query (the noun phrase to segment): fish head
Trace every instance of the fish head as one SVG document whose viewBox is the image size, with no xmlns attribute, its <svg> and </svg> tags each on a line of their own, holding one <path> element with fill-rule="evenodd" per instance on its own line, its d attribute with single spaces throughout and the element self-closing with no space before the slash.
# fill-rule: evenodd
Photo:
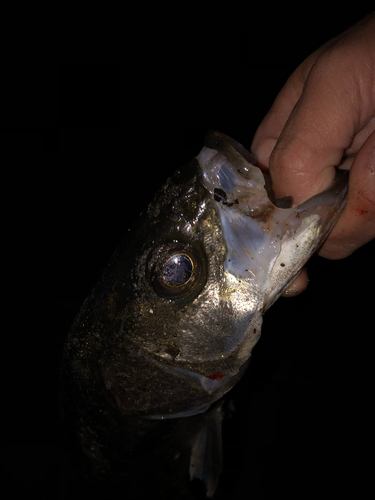
<svg viewBox="0 0 375 500">
<path fill-rule="evenodd" d="M 80 380 L 87 393 L 93 394 L 93 379 L 108 392 L 125 415 L 143 415 L 149 418 L 166 418 L 192 414 L 202 411 L 233 387 L 245 371 L 253 349 L 260 336 L 263 314 L 282 293 L 327 235 L 345 205 L 347 186 L 347 173 L 337 172 L 334 184 L 327 190 L 296 207 L 280 208 L 278 201 L 273 199 L 269 179 L 255 164 L 257 160 L 240 144 L 219 132 L 210 132 L 199 155 L 167 180 L 113 255 L 98 284 L 84 304 L 68 339 L 64 357 L 72 372 L 72 381 Z"/>
<path fill-rule="evenodd" d="M 123 332 L 133 336 L 148 354 L 173 366 L 215 379 L 234 375 L 248 358 L 252 347 L 256 342 L 260 333 L 262 297 L 259 292 L 259 287 L 255 280 L 251 282 L 228 269 L 228 247 L 223 229 L 216 194 L 209 190 L 199 159 L 194 159 L 183 169 L 179 170 L 169 179 L 159 195 L 149 207 L 147 216 L 148 242 L 134 260 L 136 264 L 132 275 L 133 297 L 124 314 Z M 137 321 L 130 320 L 136 313 Z"/>
<path fill-rule="evenodd" d="M 156 384 L 162 385 L 160 377 L 180 383 L 188 379 L 190 384 L 197 384 L 202 392 L 183 404 L 166 404 L 168 413 L 177 414 L 201 407 L 219 398 L 233 386 L 242 375 L 261 332 L 262 314 L 278 298 L 326 236 L 344 205 L 347 179 L 342 174 L 331 189 L 312 198 L 298 207 L 280 208 L 272 201 L 267 176 L 255 165 L 256 159 L 241 145 L 223 134 L 211 132 L 198 156 L 168 179 L 142 216 L 132 236 L 124 241 L 111 267 L 112 278 L 111 297 L 116 296 L 116 318 L 121 322 L 114 344 L 138 355 L 138 366 L 141 358 L 153 366 Z M 113 375 L 107 370 L 109 386 L 113 386 Z"/>
</svg>

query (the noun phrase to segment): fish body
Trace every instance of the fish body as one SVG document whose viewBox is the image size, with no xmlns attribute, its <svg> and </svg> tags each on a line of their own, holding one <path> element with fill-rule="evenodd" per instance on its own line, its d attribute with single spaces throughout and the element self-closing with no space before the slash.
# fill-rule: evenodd
<svg viewBox="0 0 375 500">
<path fill-rule="evenodd" d="M 208 440 L 219 440 L 217 401 L 237 383 L 247 368 L 252 350 L 260 336 L 263 315 L 296 276 L 304 264 L 325 238 L 344 207 L 347 187 L 347 173 L 338 171 L 332 187 L 297 207 L 279 208 L 281 202 L 272 199 L 268 179 L 255 164 L 256 159 L 237 142 L 218 132 L 211 132 L 198 156 L 168 179 L 142 214 L 137 224 L 116 250 L 97 285 L 83 304 L 66 342 L 62 365 L 62 402 L 67 427 L 87 457 L 86 474 L 92 478 L 111 478 L 129 486 L 136 475 L 134 471 L 151 452 L 153 462 L 160 460 L 153 454 L 166 457 L 176 442 L 180 442 L 180 456 L 190 464 L 190 476 L 206 479 L 208 495 L 214 493 L 221 465 L 208 466 L 208 459 L 199 459 Z M 205 478 L 204 467 L 209 469 Z"/>
</svg>

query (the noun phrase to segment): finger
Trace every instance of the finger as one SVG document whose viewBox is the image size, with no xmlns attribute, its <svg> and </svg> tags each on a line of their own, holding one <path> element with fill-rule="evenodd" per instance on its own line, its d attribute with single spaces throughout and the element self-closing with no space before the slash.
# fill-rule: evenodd
<svg viewBox="0 0 375 500">
<path fill-rule="evenodd" d="M 334 176 L 334 165 L 339 164 L 344 154 L 353 144 L 353 140 L 370 121 L 375 111 L 374 107 L 373 86 L 374 79 L 370 67 L 375 64 L 374 54 L 370 47 L 350 40 L 349 49 L 345 38 L 320 54 L 311 69 L 300 97 L 284 127 L 270 158 L 269 165 L 274 190 L 277 197 L 292 195 L 295 205 L 330 186 Z"/>
<path fill-rule="evenodd" d="M 277 96 L 272 106 L 258 127 L 253 139 L 250 150 L 257 156 L 259 164 L 264 167 L 268 167 L 270 156 L 285 125 L 293 109 L 301 95 L 308 74 L 312 66 L 320 54 L 325 50 L 325 45 L 311 55 L 293 72 Z"/>
<path fill-rule="evenodd" d="M 301 271 L 298 275 L 294 280 L 283 293 L 282 296 L 285 297 L 293 297 L 300 294 L 301 293 L 305 290 L 307 286 L 309 281 L 308 279 L 308 275 L 305 267 L 303 267 Z"/>
<path fill-rule="evenodd" d="M 327 239 L 319 251 L 319 255 L 332 259 L 338 259 L 343 258 L 349 255 L 355 250 L 375 237 L 375 130 L 365 142 L 355 157 L 350 170 L 348 198 L 346 206 L 340 218 Z"/>
</svg>

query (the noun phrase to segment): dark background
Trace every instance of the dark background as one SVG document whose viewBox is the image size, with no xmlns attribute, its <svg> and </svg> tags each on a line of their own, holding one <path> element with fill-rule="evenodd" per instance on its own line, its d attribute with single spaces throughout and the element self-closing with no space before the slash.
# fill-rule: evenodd
<svg viewBox="0 0 375 500">
<path fill-rule="evenodd" d="M 178 57 L 163 58 L 150 40 L 148 56 L 118 64 L 60 64 L 58 68 L 59 126 L 45 127 L 11 127 L 3 131 L 16 165 L 26 165 L 22 175 L 16 175 L 13 201 L 5 209 L 4 273 L 10 284 L 7 293 L 16 312 L 5 311 L 12 335 L 5 335 L 3 355 L 7 365 L 4 391 L 7 404 L 2 432 L 4 445 L 3 460 L 5 475 L 15 498 L 33 493 L 42 498 L 64 498 L 67 454 L 62 436 L 58 407 L 58 375 L 62 346 L 73 318 L 118 243 L 165 178 L 201 150 L 205 133 L 214 127 L 249 147 L 256 128 L 289 75 L 307 55 L 365 15 L 354 11 L 339 16 L 313 15 L 310 24 L 294 22 L 286 12 L 277 21 L 251 20 L 250 28 L 230 36 L 219 27 L 211 43 L 194 53 L 182 47 Z M 224 423 L 224 470 L 216 498 L 237 498 L 270 499 L 286 495 L 297 498 L 336 496 L 353 488 L 358 498 L 370 475 L 367 459 L 370 449 L 372 339 L 374 330 L 372 318 L 374 271 L 373 267 L 374 245 L 373 241 L 342 261 L 327 261 L 315 255 L 308 265 L 310 285 L 300 297 L 279 300 L 266 314 L 261 336 L 246 376 L 231 392 L 235 411 Z M 22 207 L 22 218 L 14 216 L 18 207 Z"/>
</svg>

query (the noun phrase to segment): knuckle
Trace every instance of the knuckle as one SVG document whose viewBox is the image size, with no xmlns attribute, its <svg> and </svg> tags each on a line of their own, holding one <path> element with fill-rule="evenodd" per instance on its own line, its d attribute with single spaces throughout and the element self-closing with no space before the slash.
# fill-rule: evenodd
<svg viewBox="0 0 375 500">
<path fill-rule="evenodd" d="M 289 140 L 284 137 L 275 148 L 272 153 L 270 159 L 271 170 L 276 169 L 280 172 L 286 173 L 291 176 L 298 176 L 306 174 L 311 168 L 314 153 L 304 142 L 301 138 L 296 138 Z"/>
</svg>

